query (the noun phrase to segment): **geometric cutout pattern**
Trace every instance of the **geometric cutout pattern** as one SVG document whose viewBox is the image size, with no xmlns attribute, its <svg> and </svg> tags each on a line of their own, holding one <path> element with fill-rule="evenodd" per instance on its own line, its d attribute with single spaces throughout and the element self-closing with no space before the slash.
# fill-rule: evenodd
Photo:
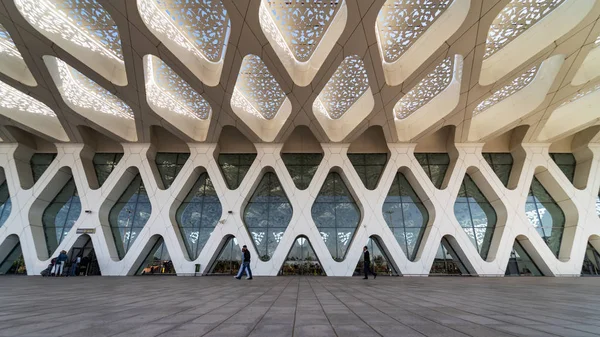
<svg viewBox="0 0 600 337">
<path fill-rule="evenodd" d="M 229 237 L 221 249 L 221 250 L 209 270 L 210 270 L 208 274 L 215 275 L 233 275 L 237 274 L 241 264 L 242 260 L 242 256 L 241 249 L 236 238 L 234 237 Z"/>
<path fill-rule="evenodd" d="M 218 161 L 221 171 L 229 189 L 234 190 L 238 188 L 243 180 L 256 157 L 256 154 L 219 154 Z"/>
<path fill-rule="evenodd" d="M 297 188 L 304 191 L 309 185 L 323 157 L 323 155 L 319 153 L 282 153 L 281 155 L 282 159 L 292 178 Z"/>
<path fill-rule="evenodd" d="M 508 84 L 496 91 L 490 96 L 477 105 L 473 112 L 473 117 L 477 116 L 494 105 L 504 100 L 510 96 L 521 90 L 530 84 L 533 80 L 536 75 L 539 68 L 538 66 L 534 66 L 527 71 L 521 75 L 515 78 Z"/>
<path fill-rule="evenodd" d="M 592 245 L 588 242 L 586 251 L 581 272 L 581 276 L 600 276 L 600 255 Z"/>
<path fill-rule="evenodd" d="M 450 160 L 448 153 L 415 153 L 415 157 L 424 170 L 426 174 L 430 179 L 433 184 L 437 189 L 441 189 L 442 184 L 449 166 Z"/>
<path fill-rule="evenodd" d="M 543 186 L 536 177 L 534 177 L 530 188 L 525 207 L 525 213 L 530 223 L 546 243 L 555 256 L 558 257 L 562 240 L 565 224 L 565 214 L 561 208 Z"/>
<path fill-rule="evenodd" d="M 568 180 L 572 183 L 574 182 L 575 171 L 577 163 L 575 158 L 572 153 L 550 153 L 551 159 L 556 163 L 560 170 L 564 173 Z"/>
<path fill-rule="evenodd" d="M 58 154 L 54 153 L 34 153 L 30 160 L 30 164 L 34 183 L 38 181 L 54 160 Z"/>
<path fill-rule="evenodd" d="M 304 237 L 299 237 L 295 239 L 291 249 L 286 258 L 280 270 L 279 275 L 309 275 L 313 276 L 326 275 L 308 239 Z"/>
<path fill-rule="evenodd" d="M 523 247 L 518 240 L 515 240 L 511 253 L 507 268 L 505 274 L 507 276 L 543 276 L 536 264 L 533 261 L 529 255 Z"/>
<path fill-rule="evenodd" d="M 12 206 L 7 181 L 5 180 L 0 186 L 0 228 L 2 227 L 8 218 L 11 212 Z"/>
<path fill-rule="evenodd" d="M 349 153 L 348 157 L 354 168 L 367 189 L 374 190 L 385 167 L 387 160 L 387 154 L 363 154 Z"/>
<path fill-rule="evenodd" d="M 123 156 L 123 153 L 96 153 L 93 158 L 94 166 L 98 182 L 100 188 L 108 178 L 119 162 Z"/>
<path fill-rule="evenodd" d="M 493 170 L 496 174 L 505 187 L 507 188 L 513 164 L 513 156 L 509 153 L 483 153 L 483 157 Z"/>
<path fill-rule="evenodd" d="M 385 252 L 381 247 L 379 241 L 374 237 L 370 237 L 366 245 L 367 246 L 371 256 L 370 267 L 371 270 L 379 275 L 399 276 L 398 274 L 388 258 Z M 364 254 L 361 254 L 360 259 L 355 269 L 354 275 L 364 275 Z"/>
<path fill-rule="evenodd" d="M 432 266 L 429 275 L 445 275 L 452 276 L 465 275 L 469 275 L 468 271 L 460 259 L 451 245 L 448 239 L 444 237 L 441 242 L 438 249 Z"/>
<path fill-rule="evenodd" d="M 0 275 L 27 274 L 26 266 L 24 260 L 20 243 L 17 243 L 14 247 L 8 254 L 5 259 L 0 261 Z"/>
<path fill-rule="evenodd" d="M 175 274 L 175 270 L 168 251 L 163 239 L 162 237 L 158 239 L 149 252 L 146 258 L 142 263 L 138 269 L 135 275 L 150 275 L 171 274 Z"/>
<path fill-rule="evenodd" d="M 169 188 L 177 176 L 188 159 L 190 155 L 189 153 L 168 153 L 158 152 L 156 154 L 155 161 L 162 181 L 165 188 Z"/>
<path fill-rule="evenodd" d="M 44 212 L 42 218 L 42 222 L 46 239 L 48 254 L 50 257 L 58 246 L 64 239 L 80 216 L 82 208 L 80 200 L 75 183 L 72 177 L 64 186 L 63 188 L 47 207 Z"/>
</svg>

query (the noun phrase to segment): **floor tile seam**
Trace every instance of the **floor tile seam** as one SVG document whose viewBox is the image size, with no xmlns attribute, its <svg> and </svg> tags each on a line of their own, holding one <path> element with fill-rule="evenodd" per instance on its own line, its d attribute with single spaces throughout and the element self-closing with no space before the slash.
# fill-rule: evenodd
<svg viewBox="0 0 600 337">
<path fill-rule="evenodd" d="M 415 312 L 408 309 L 402 308 L 405 310 L 413 314 L 426 320 L 441 326 L 452 330 L 464 335 L 471 336 L 473 336 L 472 335 L 462 331 L 457 330 L 452 327 L 448 326 L 444 324 L 433 320 L 420 314 Z M 494 329 L 484 325 L 476 323 L 463 319 L 456 317 L 454 318 L 456 318 L 469 323 L 488 328 L 507 334 L 515 336 L 519 335 L 515 335 Z M 364 294 L 367 299 L 371 300 L 370 295 L 362 291 L 358 291 L 363 294 Z M 378 299 L 380 300 L 389 304 L 390 304 L 387 300 L 383 299 Z M 436 310 L 432 310 L 431 308 L 428 308 L 430 311 L 441 312 Z M 363 300 L 361 301 L 365 302 L 367 301 Z M 444 314 L 443 312 L 440 313 Z"/>
<path fill-rule="evenodd" d="M 297 280 L 296 297 L 296 304 L 294 308 L 294 317 L 292 323 L 292 337 L 295 337 L 296 318 L 297 316 L 298 307 L 300 292 L 300 285 L 302 278 L 301 278 Z"/>
<path fill-rule="evenodd" d="M 454 301 L 450 299 L 446 298 L 443 300 L 448 302 L 453 305 L 448 305 L 458 310 L 473 314 L 478 314 L 466 310 L 461 307 L 468 303 L 478 303 L 476 302 L 467 300 L 465 304 L 465 300 L 460 301 L 458 300 Z M 509 313 L 495 309 L 486 309 L 486 310 L 518 318 L 522 317 L 515 315 L 514 309 L 515 305 L 503 307 L 488 303 L 489 306 L 505 309 L 509 309 L 513 310 Z M 437 302 L 433 302 L 429 299 L 424 297 L 422 298 L 417 298 L 413 295 L 409 294 L 408 296 L 415 298 L 416 302 L 410 302 L 421 307 L 418 303 L 422 303 L 424 299 L 428 302 L 438 304 Z M 544 316 L 550 319 L 559 319 L 562 321 L 566 321 L 574 323 L 572 324 L 583 323 L 581 322 L 571 321 L 564 316 L 556 317 L 549 316 L 542 314 L 539 315 Z M 541 324 L 549 324 L 538 320 L 532 319 L 532 321 L 538 322 Z M 541 308 L 530 308 L 533 310 L 544 312 Z M 494 303 L 493 299 L 489 299 L 490 303 Z M 572 330 L 580 331 L 581 330 L 573 329 Z M 525 311 L 524 314 L 528 314 Z"/>
<path fill-rule="evenodd" d="M 377 335 L 382 336 L 381 334 L 370 325 L 367 323 L 349 307 L 344 303 L 338 299 L 335 295 L 328 290 L 327 290 L 325 286 L 321 285 L 317 280 L 316 282 L 320 284 L 318 285 L 321 287 L 327 292 L 329 293 L 339 301 L 351 312 L 361 321 L 368 327 L 376 333 Z M 318 299 L 320 305 L 332 328 L 336 334 L 337 336 L 337 334 L 336 330 L 323 307 L 323 305 L 319 297 L 317 295 L 317 301 Z M 311 282 L 309 280 L 309 283 L 315 294 L 317 294 L 316 293 L 313 286 Z"/>
<path fill-rule="evenodd" d="M 258 325 L 264 318 L 269 311 L 270 311 L 273 306 L 285 291 L 292 281 L 291 279 L 282 290 L 277 297 L 271 304 L 269 307 L 261 317 L 254 325 L 250 331 L 247 336 L 251 335 Z M 294 330 L 294 326 L 292 324 L 292 331 Z"/>
<path fill-rule="evenodd" d="M 204 336 L 208 334 L 220 326 L 226 321 L 228 320 L 235 315 L 240 312 L 243 308 L 241 308 L 235 312 L 234 313 L 211 329 L 202 334 L 201 336 Z M 261 296 L 265 294 L 269 291 L 271 290 L 271 288 L 267 288 L 263 293 L 259 295 L 252 301 L 247 305 L 250 305 L 260 298 Z M 277 286 L 283 283 L 281 282 L 279 282 L 275 285 Z M 201 317 L 205 315 L 200 316 Z"/>
<path fill-rule="evenodd" d="M 333 326 L 329 318 L 326 314 L 324 309 L 318 297 L 315 292 L 309 279 L 306 279 L 307 284 L 309 288 L 310 288 L 321 308 L 321 310 L 323 313 L 328 322 L 330 327 L 335 335 L 335 336 L 339 337 L 337 332 Z M 295 325 L 294 328 L 295 330 Z"/>
<path fill-rule="evenodd" d="M 499 321 L 504 323 L 528 328 L 545 333 L 549 333 L 548 332 L 536 329 L 526 326 L 515 324 L 511 322 L 504 321 L 500 319 L 494 318 L 489 318 Z M 500 330 L 495 329 L 491 326 L 480 324 L 466 320 L 462 318 L 448 314 L 448 315 L 453 317 L 470 323 L 489 328 L 493 330 L 499 331 Z M 429 311 L 439 312 L 446 315 L 446 313 L 436 310 L 431 307 L 427 307 L 416 304 L 416 305 L 421 307 Z M 425 317 L 418 313 L 406 309 L 407 311 L 431 321 L 431 319 Z M 393 294 L 391 294 L 392 297 L 399 299 Z M 438 324 L 445 326 L 444 324 L 435 322 Z M 508 333 L 505 331 L 500 331 L 500 332 L 504 333 Z M 503 312 L 502 312 L 498 313 L 507 315 Z M 488 318 L 487 316 L 481 316 Z M 513 316 L 519 318 L 521 317 L 515 316 Z M 554 336 L 560 336 L 559 334 Z M 470 314 L 475 314 L 474 312 Z M 507 316 L 512 316 L 511 314 Z M 545 324 L 544 322 L 540 324 Z M 461 332 L 465 334 L 467 333 Z"/>
</svg>

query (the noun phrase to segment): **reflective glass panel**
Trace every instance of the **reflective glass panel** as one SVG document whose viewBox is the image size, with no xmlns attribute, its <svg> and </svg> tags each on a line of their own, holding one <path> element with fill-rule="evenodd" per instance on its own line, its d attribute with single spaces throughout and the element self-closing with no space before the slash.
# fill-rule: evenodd
<svg viewBox="0 0 600 337">
<path fill-rule="evenodd" d="M 380 275 L 398 276 L 398 273 L 390 262 L 385 252 L 381 247 L 377 239 L 373 237 L 370 237 L 366 245 L 370 254 L 371 259 L 371 263 L 370 267 L 372 271 Z M 355 269 L 354 274 L 356 276 L 364 276 L 364 254 L 361 253 L 359 261 Z"/>
<path fill-rule="evenodd" d="M 52 153 L 36 153 L 31 157 L 30 162 L 34 183 L 37 182 L 42 175 L 48 168 L 57 155 L 58 154 Z"/>
<path fill-rule="evenodd" d="M 582 267 L 581 276 L 596 276 L 600 275 L 600 255 L 596 249 L 588 242 L 584 259 Z"/>
<path fill-rule="evenodd" d="M 557 258 L 558 256 L 565 224 L 565 217 L 562 210 L 541 184 L 534 176 L 525 207 L 526 215 L 529 221 L 537 230 L 540 235 Z"/>
<path fill-rule="evenodd" d="M 292 208 L 275 173 L 267 172 L 262 178 L 245 209 L 244 216 L 244 222 L 248 229 L 252 238 L 261 260 L 266 262 L 270 259 L 279 243 L 292 217 Z"/>
<path fill-rule="evenodd" d="M 477 249 L 484 261 L 487 257 L 497 219 L 495 210 L 478 188 L 475 183 L 467 173 L 462 184 L 456 201 L 454 207 L 454 213 L 459 223 Z"/>
<path fill-rule="evenodd" d="M 190 155 L 189 153 L 166 153 L 158 152 L 156 154 L 155 161 L 162 181 L 165 188 L 169 188 L 172 184 L 174 180 L 177 176 L 188 159 Z"/>
<path fill-rule="evenodd" d="M 228 275 L 233 275 L 237 274 L 241 264 L 242 259 L 241 248 L 238 243 L 236 237 L 230 237 L 226 242 L 222 248 L 217 258 L 213 263 L 208 273 L 208 274 L 219 275 L 227 274 Z"/>
<path fill-rule="evenodd" d="M 428 212 L 419 198 L 414 191 L 404 175 L 398 171 L 395 177 L 384 203 L 382 211 L 385 220 L 409 260 L 413 261 L 416 255 L 423 233 L 428 221 Z"/>
<path fill-rule="evenodd" d="M 304 237 L 297 237 L 280 270 L 279 275 L 310 275 L 314 276 L 321 275 L 326 275 L 308 239 Z"/>
<path fill-rule="evenodd" d="M 177 272 L 175 270 L 166 246 L 162 237 L 153 245 L 153 246 L 146 258 L 142 263 L 138 269 L 135 275 L 151 275 L 170 274 L 174 274 Z"/>
<path fill-rule="evenodd" d="M 348 190 L 340 175 L 334 172 L 330 172 L 327 177 L 322 188 L 317 197 L 312 207 L 312 217 L 316 224 L 324 241 L 334 260 L 338 261 L 342 261 L 351 242 L 360 220 L 361 215 L 354 199 Z"/>
<path fill-rule="evenodd" d="M 347 155 L 365 187 L 370 190 L 374 190 L 384 169 L 387 162 L 387 154 L 353 154 L 349 153 Z"/>
<path fill-rule="evenodd" d="M 483 157 L 493 170 L 504 185 L 505 187 L 508 186 L 509 179 L 513 164 L 513 159 L 511 153 L 483 153 Z"/>
<path fill-rule="evenodd" d="M 516 239 L 511 253 L 511 254 L 505 274 L 505 275 L 510 276 L 543 276 L 539 269 L 528 254 L 520 243 Z"/>
<path fill-rule="evenodd" d="M 17 243 L 15 247 L 12 249 L 4 260 L 0 262 L 0 275 L 14 274 L 25 275 L 27 274 L 26 268 L 23 256 L 20 243 Z"/>
<path fill-rule="evenodd" d="M 451 246 L 448 240 L 444 237 L 442 240 L 437 252 L 432 266 L 430 271 L 430 275 L 469 275 L 468 271 L 458 256 L 455 251 Z"/>
<path fill-rule="evenodd" d="M 286 166 L 297 188 L 304 191 L 309 185 L 323 157 L 323 154 L 317 153 L 283 153 L 281 156 L 283 161 Z"/>
<path fill-rule="evenodd" d="M 49 256 L 51 256 L 76 222 L 80 215 L 81 211 L 81 205 L 77 190 L 73 178 L 71 178 L 46 208 L 43 213 L 42 218 L 42 222 Z"/>
<path fill-rule="evenodd" d="M 234 190 L 238 188 L 241 182 L 247 173 L 255 158 L 256 158 L 256 154 L 219 154 L 218 160 L 221 170 L 229 189 Z"/>
<path fill-rule="evenodd" d="M 98 182 L 100 188 L 108 178 L 110 174 L 115 168 L 123 156 L 123 153 L 96 153 L 93 158 L 93 162 Z"/>
<path fill-rule="evenodd" d="M 140 174 L 138 173 L 110 211 L 109 216 L 109 221 L 120 260 L 124 257 L 127 252 L 148 220 L 150 216 L 152 209 Z"/>
<path fill-rule="evenodd" d="M 428 176 L 436 188 L 440 189 L 444 180 L 450 161 L 449 155 L 446 153 L 414 153 L 417 160 L 421 165 Z"/>
<path fill-rule="evenodd" d="M 176 219 L 182 234 L 190 259 L 195 260 L 199 255 L 204 246 L 208 240 L 222 214 L 222 208 L 212 183 L 207 173 L 202 173 L 178 209 L 176 215 Z"/>
<path fill-rule="evenodd" d="M 10 214 L 12 207 L 8 186 L 6 180 L 0 185 L 0 229 L 4 225 Z"/>
<path fill-rule="evenodd" d="M 552 159 L 569 180 L 572 184 L 574 180 L 575 171 L 576 167 L 576 159 L 572 153 L 551 153 L 550 156 Z"/>
</svg>

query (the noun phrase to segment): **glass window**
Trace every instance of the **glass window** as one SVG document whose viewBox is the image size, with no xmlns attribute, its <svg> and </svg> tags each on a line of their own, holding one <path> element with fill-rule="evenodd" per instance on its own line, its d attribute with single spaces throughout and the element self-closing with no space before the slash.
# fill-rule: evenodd
<svg viewBox="0 0 600 337">
<path fill-rule="evenodd" d="M 558 257 L 561 242 L 565 224 L 565 217 L 562 210 L 541 184 L 534 176 L 525 207 L 526 215 L 529 221 L 537 230 L 556 257 Z"/>
<path fill-rule="evenodd" d="M 188 159 L 190 155 L 189 153 L 167 153 L 160 152 L 156 153 L 155 162 L 157 166 L 161 179 L 165 188 L 169 188 L 181 170 L 185 163 Z"/>
<path fill-rule="evenodd" d="M 375 237 L 370 237 L 366 245 L 370 253 L 371 259 L 371 270 L 379 275 L 399 276 L 398 273 L 390 262 L 385 252 L 381 247 L 379 242 Z M 361 255 L 359 261 L 355 269 L 354 274 L 356 276 L 360 276 L 364 275 L 364 256 L 361 252 Z"/>
<path fill-rule="evenodd" d="M 256 154 L 220 154 L 218 158 L 218 163 L 229 189 L 234 190 L 238 188 L 253 162 L 256 157 Z"/>
<path fill-rule="evenodd" d="M 316 224 L 324 241 L 334 260 L 339 261 L 343 260 L 359 223 L 361 215 L 354 199 L 348 190 L 341 177 L 338 173 L 330 172 L 327 177 L 322 188 L 317 197 L 312 207 L 312 217 Z"/>
<path fill-rule="evenodd" d="M 236 237 L 229 237 L 224 245 L 221 250 L 217 258 L 213 263 L 208 273 L 214 275 L 233 275 L 237 274 L 241 264 L 242 259 L 241 248 L 238 243 Z"/>
<path fill-rule="evenodd" d="M 15 247 L 12 249 L 4 260 L 0 262 L 0 275 L 15 274 L 23 275 L 27 274 L 26 268 L 22 252 L 20 243 L 17 243 Z"/>
<path fill-rule="evenodd" d="M 207 173 L 202 173 L 178 209 L 176 215 L 176 220 L 180 228 L 189 257 L 193 260 L 197 259 L 204 246 L 208 240 L 222 214 L 222 208 L 211 181 Z"/>
<path fill-rule="evenodd" d="M 42 222 L 49 256 L 51 256 L 68 233 L 79 217 L 81 212 L 81 205 L 77 190 L 73 178 L 70 178 L 69 180 L 44 211 L 42 217 Z"/>
<path fill-rule="evenodd" d="M 414 191 L 404 175 L 398 172 L 395 177 L 384 203 L 382 211 L 384 218 L 402 249 L 409 260 L 414 261 L 423 233 L 428 221 L 428 212 L 419 198 Z"/>
<path fill-rule="evenodd" d="M 450 244 L 448 240 L 444 237 L 442 240 L 437 252 L 433 263 L 430 271 L 430 275 L 469 275 L 468 271 Z"/>
<path fill-rule="evenodd" d="M 487 259 L 489 248 L 495 228 L 497 219 L 495 210 L 478 188 L 475 183 L 467 173 L 462 184 L 456 201 L 454 207 L 454 213 L 459 223 L 471 240 L 484 260 Z"/>
<path fill-rule="evenodd" d="M 140 174 L 138 173 L 118 200 L 109 213 L 109 221 L 120 260 L 123 258 L 131 246 L 146 223 L 150 216 L 152 208 L 150 203 Z"/>
<path fill-rule="evenodd" d="M 248 229 L 253 240 L 261 261 L 267 261 L 270 259 L 279 243 L 292 217 L 292 208 L 275 173 L 267 172 L 261 180 L 246 207 L 244 214 L 244 222 Z"/>
<path fill-rule="evenodd" d="M 123 156 L 123 153 L 96 153 L 93 158 L 93 162 L 96 174 L 98 181 L 99 187 L 101 187 L 115 168 Z"/>
<path fill-rule="evenodd" d="M 574 180 L 575 171 L 576 167 L 576 159 L 572 153 L 551 153 L 550 156 L 552 159 L 569 180 L 572 184 Z"/>
<path fill-rule="evenodd" d="M 440 189 L 449 166 L 450 160 L 448 153 L 414 153 L 417 160 L 421 165 L 428 176 L 436 188 Z"/>
<path fill-rule="evenodd" d="M 31 157 L 30 162 L 34 183 L 36 183 L 43 174 L 48 168 L 57 155 L 58 154 L 52 153 L 36 153 Z"/>
<path fill-rule="evenodd" d="M 374 190 L 376 187 L 387 162 L 387 154 L 358 154 L 347 154 L 349 159 L 363 183 L 367 189 Z"/>
<path fill-rule="evenodd" d="M 511 153 L 483 153 L 484 158 L 493 170 L 506 188 L 508 185 L 509 179 L 513 164 L 513 159 Z"/>
<path fill-rule="evenodd" d="M 582 268 L 581 275 L 584 276 L 596 276 L 600 275 L 600 255 L 596 249 L 588 242 Z"/>
<path fill-rule="evenodd" d="M 0 186 L 0 229 L 4 225 L 10 214 L 12 206 L 7 181 L 5 180 Z"/>
<path fill-rule="evenodd" d="M 323 157 L 323 154 L 317 153 L 283 153 L 281 155 L 282 159 L 288 170 L 297 188 L 304 191 L 309 185 Z"/>
<path fill-rule="evenodd" d="M 170 274 L 174 274 L 177 272 L 175 270 L 166 246 L 162 237 L 153 245 L 153 246 L 146 258 L 142 263 L 138 269 L 135 275 L 151 275 Z"/>
<path fill-rule="evenodd" d="M 279 272 L 279 275 L 310 275 L 314 276 L 321 275 L 326 275 L 308 239 L 304 237 L 297 237 Z"/>
<path fill-rule="evenodd" d="M 516 240 L 515 240 L 508 264 L 505 274 L 507 276 L 543 276 L 539 269 L 528 254 L 520 243 Z"/>
</svg>

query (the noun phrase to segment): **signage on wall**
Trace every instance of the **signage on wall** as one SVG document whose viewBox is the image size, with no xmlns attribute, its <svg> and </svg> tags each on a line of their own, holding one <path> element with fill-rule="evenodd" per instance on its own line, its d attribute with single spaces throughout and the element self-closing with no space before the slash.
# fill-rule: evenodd
<svg viewBox="0 0 600 337">
<path fill-rule="evenodd" d="M 78 234 L 95 234 L 95 228 L 78 228 L 76 232 Z"/>
</svg>

